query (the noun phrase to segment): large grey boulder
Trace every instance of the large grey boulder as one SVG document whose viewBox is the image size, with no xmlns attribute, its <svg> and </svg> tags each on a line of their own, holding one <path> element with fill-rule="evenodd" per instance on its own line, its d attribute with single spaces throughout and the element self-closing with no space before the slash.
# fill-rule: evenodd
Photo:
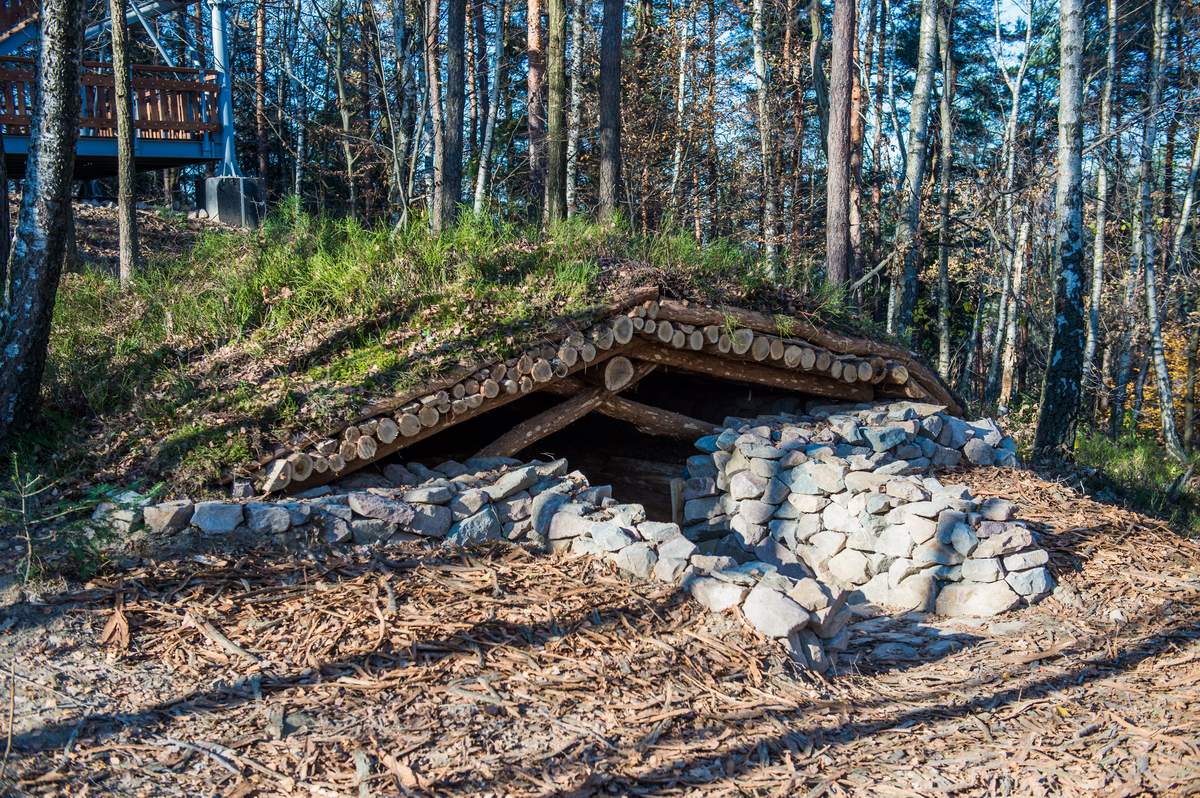
<svg viewBox="0 0 1200 798">
<path fill-rule="evenodd" d="M 206 534 L 227 534 L 232 532 L 243 522 L 243 508 L 241 504 L 216 501 L 203 501 L 195 504 L 191 520 L 192 525 L 196 527 Z"/>
<path fill-rule="evenodd" d="M 410 526 L 413 522 L 416 512 L 413 506 L 401 500 L 387 498 L 376 494 L 363 491 L 349 494 L 347 500 L 351 509 L 360 516 L 381 520 L 404 527 Z"/>
<path fill-rule="evenodd" d="M 742 604 L 742 612 L 753 627 L 766 636 L 778 638 L 786 637 L 804 626 L 810 619 L 808 611 L 798 603 L 783 593 L 761 582 L 751 590 Z"/>
<path fill-rule="evenodd" d="M 291 527 L 291 514 L 286 507 L 267 503 L 252 502 L 247 504 L 245 508 L 245 523 L 250 530 L 257 534 L 275 534 L 284 532 Z"/>
<path fill-rule="evenodd" d="M 998 581 L 989 583 L 964 582 L 944 585 L 938 595 L 936 603 L 936 612 L 940 615 L 954 617 L 990 617 L 1010 610 L 1020 602 L 1020 596 L 1014 592 L 1006 581 Z"/>
<path fill-rule="evenodd" d="M 453 524 L 449 529 L 446 535 L 446 541 L 453 544 L 463 546 L 479 543 L 489 540 L 500 540 L 504 538 L 504 532 L 502 524 L 495 511 L 490 505 L 476 513 Z"/>
</svg>

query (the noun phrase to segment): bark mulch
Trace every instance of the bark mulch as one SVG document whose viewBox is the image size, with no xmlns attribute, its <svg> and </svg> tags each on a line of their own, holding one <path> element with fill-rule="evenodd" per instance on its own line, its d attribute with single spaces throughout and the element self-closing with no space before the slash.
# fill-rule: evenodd
<svg viewBox="0 0 1200 798">
<path fill-rule="evenodd" d="M 139 567 L 39 605 L 17 605 L 0 622 L 0 649 L 8 660 L 3 715 L 12 717 L 0 788 L 16 794 L 289 796 L 630 794 L 637 795 L 1182 795 L 1200 791 L 1200 550 L 1156 521 L 1084 498 L 1028 473 L 978 469 L 962 477 L 979 494 L 1011 497 L 1041 530 L 1062 587 L 1054 599 L 987 622 L 952 622 L 929 616 L 863 618 L 855 627 L 851 651 L 828 681 L 794 670 L 777 649 L 731 617 L 712 616 L 664 586 L 626 581 L 596 561 L 543 558 L 506 546 L 452 557 L 410 548 L 348 558 L 212 551 Z"/>
</svg>

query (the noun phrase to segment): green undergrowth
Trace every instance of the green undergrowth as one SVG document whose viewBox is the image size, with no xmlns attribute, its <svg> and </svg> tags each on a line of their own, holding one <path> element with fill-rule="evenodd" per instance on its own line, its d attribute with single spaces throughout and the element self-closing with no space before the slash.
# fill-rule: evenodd
<svg viewBox="0 0 1200 798">
<path fill-rule="evenodd" d="M 572 219 L 544 232 L 468 212 L 454 228 L 433 236 L 422 219 L 396 229 L 306 213 L 294 202 L 284 202 L 257 232 L 210 229 L 186 252 L 144 254 L 146 261 L 126 291 L 107 272 L 89 271 L 64 275 L 56 307 L 45 387 L 46 422 L 17 443 L 22 452 L 45 463 L 48 474 L 79 484 L 166 478 L 173 492 L 202 493 L 219 475 L 299 433 L 318 434 L 371 403 L 403 393 L 453 365 L 506 356 L 571 322 L 585 323 L 603 303 L 637 286 L 656 285 L 672 295 L 707 301 L 737 303 L 783 314 L 806 313 L 834 323 L 845 317 L 838 295 L 821 292 L 809 272 L 786 274 L 783 288 L 771 280 L 754 252 L 727 240 L 698 246 L 688 233 L 667 231 L 644 236 L 620 224 L 608 227 Z"/>
<path fill-rule="evenodd" d="M 1115 440 L 1095 430 L 1086 429 L 1077 434 L 1075 454 L 1077 464 L 1097 471 L 1090 487 L 1101 497 L 1125 504 L 1134 509 L 1168 521 L 1172 527 L 1194 537 L 1200 534 L 1200 498 L 1194 486 L 1196 455 L 1188 463 L 1180 463 L 1167 455 L 1165 448 L 1153 435 L 1128 433 Z"/>
</svg>

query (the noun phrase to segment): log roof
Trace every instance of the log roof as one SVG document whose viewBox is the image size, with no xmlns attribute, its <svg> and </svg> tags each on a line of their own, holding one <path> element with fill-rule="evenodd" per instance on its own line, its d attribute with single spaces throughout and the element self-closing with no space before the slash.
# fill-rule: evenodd
<svg viewBox="0 0 1200 798">
<path fill-rule="evenodd" d="M 566 397 L 564 402 L 507 431 L 478 454 L 508 456 L 592 411 L 617 416 L 650 433 L 695 438 L 711 431 L 711 424 L 629 400 L 618 394 L 660 365 L 726 380 L 766 385 L 807 395 L 859 402 L 883 397 L 902 397 L 944 405 L 952 413 L 961 414 L 964 407 L 952 391 L 914 352 L 892 343 L 837 332 L 801 317 L 771 315 L 743 308 L 710 305 L 664 298 L 656 287 L 638 288 L 596 310 L 593 323 L 568 326 L 507 359 L 467 365 L 370 408 L 320 436 L 307 435 L 279 448 L 245 470 L 263 493 L 300 490 L 329 482 L 470 419 L 539 390 Z"/>
</svg>

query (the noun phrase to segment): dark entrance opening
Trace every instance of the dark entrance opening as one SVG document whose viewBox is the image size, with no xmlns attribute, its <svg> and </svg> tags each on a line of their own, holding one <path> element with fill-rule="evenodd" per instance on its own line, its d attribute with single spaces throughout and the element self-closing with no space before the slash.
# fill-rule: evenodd
<svg viewBox="0 0 1200 798">
<path fill-rule="evenodd" d="M 652 520 L 671 521 L 671 480 L 683 477 L 686 458 L 697 453 L 692 441 L 647 434 L 627 422 L 596 411 L 536 442 L 514 456 L 521 460 L 566 457 L 572 468 L 582 471 L 593 485 L 611 484 L 619 501 L 641 503 Z M 728 417 L 752 417 L 766 413 L 797 412 L 808 397 L 784 390 L 728 381 L 660 367 L 619 395 L 636 402 L 679 413 L 719 426 Z M 536 392 L 475 418 L 465 421 L 394 455 L 391 459 L 434 466 L 449 459 L 463 461 L 518 424 L 564 401 L 562 397 L 545 392 Z"/>
</svg>

